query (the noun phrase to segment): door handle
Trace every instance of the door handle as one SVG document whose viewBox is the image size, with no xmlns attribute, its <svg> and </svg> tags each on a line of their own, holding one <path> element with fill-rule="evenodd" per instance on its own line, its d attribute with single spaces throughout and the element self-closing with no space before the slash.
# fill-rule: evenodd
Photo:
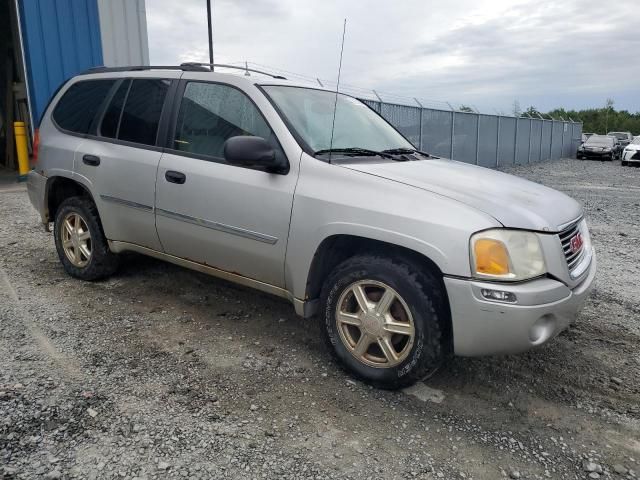
<svg viewBox="0 0 640 480">
<path fill-rule="evenodd" d="M 83 157 L 83 163 L 90 166 L 99 166 L 100 164 L 100 157 L 94 155 L 86 154 Z"/>
<path fill-rule="evenodd" d="M 186 175 L 180 172 L 169 170 L 165 172 L 165 177 L 168 182 L 179 184 L 184 184 L 186 180 Z"/>
</svg>

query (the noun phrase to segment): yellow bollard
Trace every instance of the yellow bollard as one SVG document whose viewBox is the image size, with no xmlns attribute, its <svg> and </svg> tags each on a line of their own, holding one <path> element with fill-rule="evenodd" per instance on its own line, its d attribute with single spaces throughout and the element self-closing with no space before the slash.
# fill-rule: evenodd
<svg viewBox="0 0 640 480">
<path fill-rule="evenodd" d="M 14 124 L 14 131 L 17 155 L 18 159 L 19 172 L 18 181 L 25 181 L 27 177 L 27 173 L 29 172 L 29 160 L 27 142 L 27 133 L 25 123 L 21 121 L 16 121 Z"/>
</svg>

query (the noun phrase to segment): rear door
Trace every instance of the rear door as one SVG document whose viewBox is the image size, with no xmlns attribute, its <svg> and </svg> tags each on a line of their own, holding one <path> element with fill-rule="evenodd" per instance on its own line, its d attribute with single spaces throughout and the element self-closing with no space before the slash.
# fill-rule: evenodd
<svg viewBox="0 0 640 480">
<path fill-rule="evenodd" d="M 163 116 L 168 114 L 167 108 L 173 87 L 182 72 L 166 72 L 159 78 L 157 72 L 141 72 L 140 77 L 120 79 L 111 92 L 108 103 L 96 125 L 94 135 L 86 139 L 77 151 L 75 157 L 75 173 L 91 183 L 105 233 L 108 239 L 132 243 L 160 251 L 162 250 L 155 226 L 154 206 L 156 173 L 163 149 L 157 145 L 158 132 L 163 122 Z"/>
<path fill-rule="evenodd" d="M 270 142 L 277 155 L 285 155 L 277 138 L 258 105 L 266 109 L 272 108 L 264 97 L 255 90 L 253 98 L 248 91 L 229 84 L 184 79 L 177 94 L 179 98 L 174 133 L 170 134 L 168 149 L 163 156 L 158 170 L 156 204 L 156 223 L 161 242 L 167 253 L 280 287 L 284 287 L 284 263 L 294 191 L 298 174 L 299 150 L 295 159 L 289 158 L 290 170 L 286 175 L 272 173 L 256 168 L 241 167 L 228 164 L 223 157 L 224 143 L 230 137 L 241 135 L 261 136 Z"/>
</svg>

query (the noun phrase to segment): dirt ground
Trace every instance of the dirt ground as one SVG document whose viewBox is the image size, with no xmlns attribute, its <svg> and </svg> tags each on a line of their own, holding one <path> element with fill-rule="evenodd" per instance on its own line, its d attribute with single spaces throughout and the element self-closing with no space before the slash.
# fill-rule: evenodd
<svg viewBox="0 0 640 480">
<path fill-rule="evenodd" d="M 363 479 L 638 478 L 640 465 L 640 170 L 609 163 L 566 160 L 516 168 L 512 172 L 567 192 L 585 206 L 599 262 L 596 288 L 575 325 L 548 345 L 523 355 L 489 358 L 457 358 L 433 378 L 405 392 L 380 391 L 353 380 L 328 358 L 313 321 L 298 319 L 287 302 L 139 255 L 126 255 L 119 273 L 105 282 L 85 283 L 66 276 L 57 258 L 51 234 L 44 232 L 23 188 L 0 188 L 0 478 L 101 478 Z"/>
</svg>

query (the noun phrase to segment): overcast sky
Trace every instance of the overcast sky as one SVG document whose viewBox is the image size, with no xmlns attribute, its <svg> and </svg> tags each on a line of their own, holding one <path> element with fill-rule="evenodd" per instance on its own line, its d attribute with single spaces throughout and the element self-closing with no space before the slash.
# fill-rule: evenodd
<svg viewBox="0 0 640 480">
<path fill-rule="evenodd" d="M 640 36 L 637 0 L 617 0 L 613 2 L 598 0 L 449 0 L 445 2 L 418 0 L 214 0 L 215 63 L 245 62 L 331 81 L 336 80 L 343 19 L 348 18 L 341 83 L 346 86 L 375 89 L 384 100 L 396 101 L 417 96 L 423 103 L 437 106 L 446 100 L 454 105 L 471 104 L 485 112 L 511 112 L 514 100 L 518 100 L 522 108 L 532 105 L 544 112 L 556 107 L 579 108 L 602 106 L 608 97 L 614 99 L 616 108 L 640 112 L 640 62 L 635 58 L 640 51 Z M 150 60 L 154 64 L 173 64 L 184 61 L 208 61 L 206 0 L 146 0 Z"/>
</svg>

